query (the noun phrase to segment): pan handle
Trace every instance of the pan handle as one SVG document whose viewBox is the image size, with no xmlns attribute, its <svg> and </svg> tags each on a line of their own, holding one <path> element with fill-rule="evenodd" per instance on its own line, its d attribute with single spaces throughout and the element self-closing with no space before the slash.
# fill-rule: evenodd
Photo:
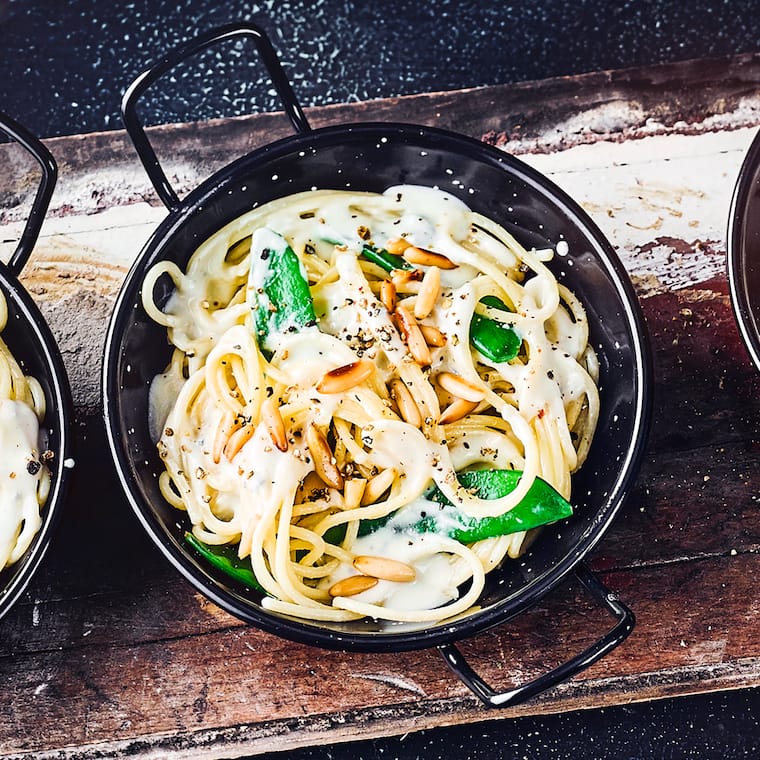
<svg viewBox="0 0 760 760">
<path fill-rule="evenodd" d="M 548 672 L 531 681 L 503 692 L 496 691 L 482 680 L 469 665 L 456 647 L 452 644 L 440 645 L 439 649 L 446 662 L 456 675 L 489 707 L 504 707 L 517 705 L 582 671 L 610 652 L 625 640 L 634 627 L 635 617 L 631 610 L 616 598 L 588 568 L 584 563 L 575 568 L 577 577 L 599 604 L 614 616 L 618 622 L 613 628 L 592 645 L 574 657 Z"/>
<path fill-rule="evenodd" d="M 41 169 L 41 179 L 23 232 L 16 248 L 8 262 L 8 267 L 14 275 L 18 276 L 29 258 L 38 238 L 57 180 L 57 165 L 51 154 L 41 141 L 8 115 L 0 111 L 0 130 L 24 147 L 37 161 Z"/>
<path fill-rule="evenodd" d="M 195 38 L 185 45 L 172 50 L 155 64 L 141 73 L 125 91 L 121 104 L 122 116 L 126 129 L 136 149 L 146 171 L 158 195 L 169 210 L 175 210 L 181 202 L 170 184 L 150 143 L 137 113 L 137 102 L 143 93 L 163 75 L 181 62 L 220 42 L 241 37 L 252 39 L 275 87 L 285 111 L 297 133 L 310 132 L 310 126 L 289 82 L 277 55 L 269 39 L 260 27 L 249 23 L 233 23 L 212 30 Z"/>
</svg>

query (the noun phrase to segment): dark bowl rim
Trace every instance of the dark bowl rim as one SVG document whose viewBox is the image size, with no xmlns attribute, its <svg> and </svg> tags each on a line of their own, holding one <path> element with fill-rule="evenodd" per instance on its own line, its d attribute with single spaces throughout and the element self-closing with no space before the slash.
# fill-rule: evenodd
<svg viewBox="0 0 760 760">
<path fill-rule="evenodd" d="M 525 611 L 553 589 L 560 585 L 599 542 L 620 510 L 639 469 L 647 439 L 652 407 L 652 376 L 651 353 L 645 320 L 630 278 L 609 241 L 579 204 L 547 177 L 511 154 L 472 138 L 451 131 L 422 125 L 387 122 L 366 122 L 328 126 L 283 138 L 239 157 L 200 183 L 158 224 L 133 263 L 116 300 L 106 336 L 102 369 L 103 413 L 109 448 L 123 491 L 133 511 L 156 546 L 189 583 L 216 604 L 233 615 L 268 632 L 292 640 L 329 649 L 374 652 L 420 650 L 460 640 L 498 625 Z M 607 496 L 607 508 L 596 510 L 605 517 L 596 523 L 592 537 L 558 563 L 539 581 L 525 585 L 518 602 L 504 609 L 504 601 L 458 620 L 410 632 L 343 634 L 242 604 L 207 574 L 201 574 L 185 558 L 188 553 L 178 548 L 134 493 L 125 462 L 127 457 L 119 446 L 119 420 L 116 411 L 117 380 L 115 372 L 119 356 L 119 338 L 132 306 L 127 296 L 137 278 L 144 274 L 146 262 L 154 249 L 173 236 L 187 218 L 223 190 L 246 169 L 255 170 L 259 164 L 309 146 L 342 137 L 349 133 L 368 138 L 415 136 L 439 141 L 468 158 L 493 164 L 520 177 L 561 208 L 604 255 L 602 263 L 617 292 L 632 339 L 635 356 L 635 404 L 632 439 L 615 480 L 614 492 Z"/>
<path fill-rule="evenodd" d="M 732 309 L 742 340 L 755 367 L 760 371 L 760 328 L 757 321 L 760 317 L 760 308 L 756 319 L 752 306 L 753 297 L 747 285 L 747 268 L 749 263 L 744 231 L 744 226 L 750 212 L 751 195 L 760 178 L 760 130 L 755 135 L 744 158 L 735 183 L 729 211 L 727 239 L 726 265 Z"/>
<path fill-rule="evenodd" d="M 73 402 L 68 377 L 59 348 L 48 324 L 34 300 L 6 264 L 0 262 L 0 290 L 8 301 L 9 316 L 14 313 L 22 320 L 25 333 L 33 337 L 33 349 L 41 363 L 45 366 L 53 398 L 46 397 L 47 414 L 53 412 L 59 443 L 53 465 L 51 489 L 42 510 L 42 524 L 26 553 L 12 566 L 2 572 L 11 574 L 10 581 L 0 591 L 0 617 L 4 616 L 18 600 L 29 584 L 46 554 L 60 520 L 68 488 L 70 474 L 73 466 L 72 441 Z M 14 351 L 16 360 L 24 358 Z M 20 569 L 15 569 L 19 563 L 24 563 Z"/>
</svg>

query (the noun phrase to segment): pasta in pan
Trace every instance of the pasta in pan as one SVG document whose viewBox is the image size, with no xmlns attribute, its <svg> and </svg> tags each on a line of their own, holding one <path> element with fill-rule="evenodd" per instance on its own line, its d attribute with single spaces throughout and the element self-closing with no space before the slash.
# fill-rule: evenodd
<svg viewBox="0 0 760 760">
<path fill-rule="evenodd" d="M 305 619 L 338 621 L 369 617 L 394 621 L 434 622 L 465 613 L 477 603 L 487 571 L 523 552 L 536 526 L 568 516 L 572 473 L 584 462 L 598 417 L 597 359 L 588 341 L 588 325 L 581 303 L 545 266 L 554 251 L 525 250 L 506 230 L 441 190 L 400 185 L 380 194 L 329 190 L 305 192 L 270 202 L 241 216 L 200 245 L 184 272 L 169 260 L 154 265 L 143 285 L 143 304 L 150 317 L 165 327 L 174 351 L 169 366 L 151 385 L 150 426 L 165 468 L 158 481 L 165 499 L 188 514 L 195 547 L 234 547 L 235 561 L 244 560 L 267 608 Z M 162 310 L 154 301 L 155 283 L 164 275 L 172 279 L 175 291 Z"/>
<path fill-rule="evenodd" d="M 4 341 L 0 337 L 0 440 L 2 444 L 2 456 L 0 460 L 0 569 L 13 564 L 20 559 L 41 527 L 40 507 L 46 502 L 50 486 L 50 473 L 43 461 L 50 455 L 46 452 L 40 454 L 39 441 L 39 424 L 45 413 L 45 398 L 42 388 L 36 379 L 25 374 Z M 8 316 L 7 301 L 0 292 L 0 334 L 5 329 Z"/>
</svg>

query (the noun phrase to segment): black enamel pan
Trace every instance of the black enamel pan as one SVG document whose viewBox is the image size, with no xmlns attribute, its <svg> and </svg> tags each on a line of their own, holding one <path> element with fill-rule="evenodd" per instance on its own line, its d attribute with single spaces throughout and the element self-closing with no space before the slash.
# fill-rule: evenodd
<svg viewBox="0 0 760 760">
<path fill-rule="evenodd" d="M 514 704 L 581 670 L 618 645 L 632 629 L 634 616 L 588 569 L 583 560 L 602 538 L 632 485 L 644 444 L 649 408 L 649 357 L 644 323 L 628 278 L 612 248 L 580 207 L 547 179 L 512 156 L 464 136 L 422 126 L 388 123 L 351 124 L 312 130 L 293 93 L 271 45 L 260 29 L 249 25 L 231 25 L 207 34 L 169 55 L 139 77 L 124 95 L 123 112 L 127 129 L 168 214 L 139 255 L 120 292 L 107 335 L 103 373 L 104 411 L 112 455 L 125 493 L 139 520 L 161 551 L 196 588 L 221 607 L 248 622 L 283 637 L 333 649 L 383 652 L 438 647 L 451 667 L 488 705 Z M 199 562 L 182 547 L 183 515 L 163 501 L 157 481 L 162 467 L 148 432 L 148 385 L 167 363 L 170 354 L 163 328 L 152 323 L 141 307 L 140 287 L 149 268 L 159 260 L 170 259 L 183 268 L 199 242 L 257 204 L 314 187 L 379 191 L 401 182 L 438 187 L 461 197 L 471 208 L 500 222 L 527 246 L 544 247 L 565 240 L 571 253 L 555 263 L 555 272 L 585 303 L 601 365 L 602 415 L 589 460 L 573 482 L 577 515 L 560 529 L 546 529 L 525 557 L 491 573 L 477 612 L 447 624 L 394 627 L 368 621 L 348 623 L 309 623 L 263 610 L 259 599 Z M 160 165 L 137 116 L 136 103 L 145 90 L 180 61 L 220 41 L 239 37 L 254 41 L 297 134 L 236 159 L 180 200 Z M 498 691 L 483 683 L 462 658 L 454 642 L 507 621 L 573 576 L 578 576 L 595 600 L 615 618 L 614 626 L 585 651 L 535 681 Z M 168 299 L 172 285 L 159 279 L 154 295 L 160 305 Z"/>
<path fill-rule="evenodd" d="M 41 507 L 42 525 L 26 552 L 16 563 L 0 572 L 0 616 L 5 614 L 26 588 L 47 551 L 63 505 L 68 475 L 72 462 L 70 450 L 70 425 L 73 418 L 71 397 L 66 372 L 55 340 L 46 322 L 32 298 L 20 283 L 18 278 L 36 243 L 57 178 L 57 167 L 51 155 L 41 142 L 8 116 L 0 112 L 0 131 L 23 146 L 36 160 L 41 170 L 41 181 L 22 235 L 7 264 L 0 263 L 0 290 L 7 300 L 8 320 L 1 336 L 26 374 L 31 375 L 40 382 L 46 399 L 46 413 L 41 425 L 41 450 L 53 452 L 48 464 L 52 478 L 51 487 L 45 504 Z"/>
</svg>

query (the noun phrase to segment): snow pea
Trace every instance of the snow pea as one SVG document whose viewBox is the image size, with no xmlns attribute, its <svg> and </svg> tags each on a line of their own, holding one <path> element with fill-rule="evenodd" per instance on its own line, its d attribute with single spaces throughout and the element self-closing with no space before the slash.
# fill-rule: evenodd
<svg viewBox="0 0 760 760">
<path fill-rule="evenodd" d="M 254 574 L 249 560 L 239 558 L 237 554 L 237 547 L 233 545 L 208 545 L 202 542 L 190 532 L 184 532 L 184 541 L 197 553 L 210 564 L 221 571 L 226 575 L 248 587 L 261 592 L 265 592 L 264 588 L 258 582 Z"/>
<path fill-rule="evenodd" d="M 389 273 L 397 269 L 404 270 L 408 270 L 413 268 L 411 264 L 405 260 L 402 256 L 390 253 L 386 250 L 381 248 L 376 248 L 368 244 L 364 244 L 361 251 L 361 255 L 371 262 L 376 264 Z"/>
<path fill-rule="evenodd" d="M 298 257 L 284 238 L 271 230 L 259 229 L 253 235 L 251 244 L 249 284 L 249 290 L 255 322 L 256 337 L 261 347 L 270 354 L 276 350 L 276 336 L 316 326 L 316 319 L 307 278 Z"/>
<path fill-rule="evenodd" d="M 506 362 L 516 357 L 519 351 L 522 340 L 512 327 L 482 315 L 474 313 L 470 327 L 470 341 L 480 353 L 495 362 Z M 501 300 L 494 296 L 490 295 L 481 299 L 480 303 L 509 313 L 510 309 Z"/>
<path fill-rule="evenodd" d="M 488 538 L 525 531 L 561 520 L 573 514 L 572 506 L 551 486 L 540 478 L 536 478 L 523 499 L 511 510 L 501 515 L 481 518 L 470 517 L 451 503 L 436 486 L 426 496 L 430 506 L 415 512 L 410 520 L 398 512 L 377 520 L 364 521 L 360 524 L 359 535 L 367 535 L 392 522 L 395 530 L 399 532 L 410 530 L 420 533 L 430 532 L 446 535 L 463 543 L 470 543 Z M 481 499 L 496 499 L 507 495 L 516 488 L 522 475 L 519 470 L 489 470 L 467 471 L 458 474 L 459 482 Z"/>
</svg>

